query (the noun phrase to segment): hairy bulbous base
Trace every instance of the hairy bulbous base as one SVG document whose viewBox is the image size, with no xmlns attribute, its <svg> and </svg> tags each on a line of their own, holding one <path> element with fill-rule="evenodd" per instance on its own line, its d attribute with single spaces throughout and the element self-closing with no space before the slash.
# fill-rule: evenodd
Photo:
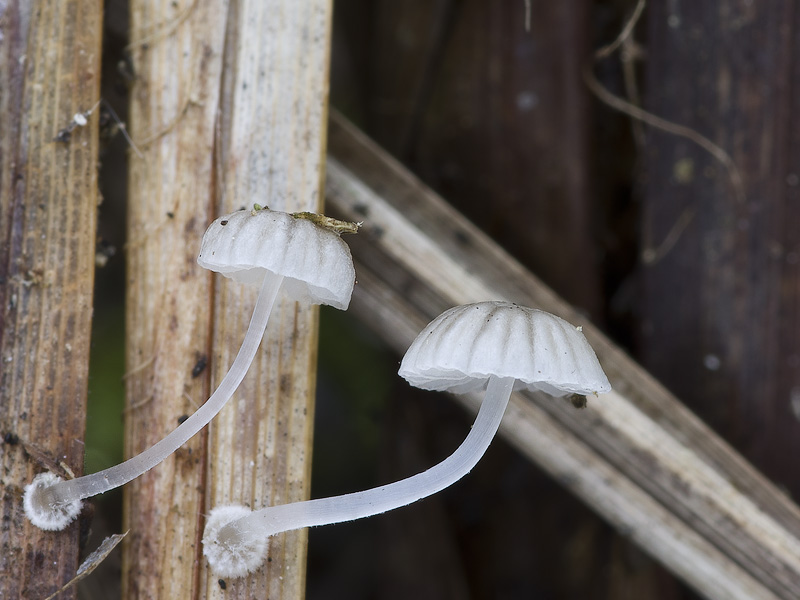
<svg viewBox="0 0 800 600">
<path fill-rule="evenodd" d="M 240 505 L 216 506 L 211 512 L 206 524 L 203 537 L 203 553 L 212 569 L 218 576 L 234 578 L 242 577 L 258 569 L 266 559 L 268 547 L 268 541 L 266 537 L 258 539 L 232 543 L 227 540 L 220 538 L 219 533 L 224 526 L 233 521 L 251 513 L 250 509 Z"/>
<path fill-rule="evenodd" d="M 49 487 L 64 480 L 51 472 L 44 472 L 37 475 L 30 484 L 26 485 L 23 500 L 24 512 L 31 523 L 43 530 L 57 531 L 65 529 L 81 512 L 82 504 L 80 500 L 76 500 L 57 504 L 49 504 L 43 500 L 42 493 Z"/>
</svg>

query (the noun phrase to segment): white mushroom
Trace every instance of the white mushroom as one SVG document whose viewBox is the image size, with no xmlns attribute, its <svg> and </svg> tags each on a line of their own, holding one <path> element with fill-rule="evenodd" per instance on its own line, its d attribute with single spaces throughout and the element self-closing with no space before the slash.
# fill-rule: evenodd
<svg viewBox="0 0 800 600">
<path fill-rule="evenodd" d="M 257 569 L 266 557 L 268 537 L 287 530 L 347 521 L 382 513 L 409 504 L 446 488 L 468 473 L 484 454 L 497 430 L 513 388 L 541 390 L 555 396 L 571 394 L 595 394 L 609 391 L 611 387 L 592 349 L 579 329 L 548 313 L 503 302 L 483 302 L 453 308 L 440 315 L 423 330 L 409 348 L 398 372 L 413 385 L 425 389 L 462 393 L 486 388 L 486 394 L 474 424 L 467 437 L 451 456 L 424 472 L 394 483 L 369 490 L 335 497 L 269 507 L 253 512 L 244 507 L 221 506 L 212 510 L 203 537 L 204 553 L 214 571 L 224 577 L 240 577 Z"/>
<path fill-rule="evenodd" d="M 26 488 L 24 500 L 25 513 L 34 525 L 56 531 L 67 526 L 79 513 L 81 500 L 107 491 L 127 483 L 160 463 L 210 422 L 232 396 L 244 377 L 255 355 L 265 330 L 274 302 L 280 290 L 298 302 L 330 305 L 340 309 L 347 309 L 356 277 L 348 245 L 341 240 L 338 229 L 316 225 L 314 216 L 303 212 L 300 216 L 259 208 L 252 211 L 239 211 L 216 219 L 205 233 L 198 258 L 200 266 L 219 272 L 228 277 L 260 289 L 252 317 L 240 349 L 229 370 L 212 395 L 197 411 L 154 446 L 118 465 L 93 474 L 65 481 L 52 474 L 40 473 Z"/>
</svg>

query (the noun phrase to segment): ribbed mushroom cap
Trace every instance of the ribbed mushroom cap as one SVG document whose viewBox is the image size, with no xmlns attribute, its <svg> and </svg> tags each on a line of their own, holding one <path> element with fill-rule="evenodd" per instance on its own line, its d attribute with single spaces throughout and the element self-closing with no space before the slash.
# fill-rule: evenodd
<svg viewBox="0 0 800 600">
<path fill-rule="evenodd" d="M 306 219 L 298 218 L 284 212 L 263 209 L 255 211 L 242 210 L 218 218 L 208 228 L 203 238 L 197 264 L 240 282 L 259 287 L 267 271 L 284 276 L 283 288 L 290 297 L 298 301 L 313 304 L 327 304 L 343 310 L 348 307 L 355 279 L 355 273 L 349 248 L 336 232 L 320 227 Z"/>
<path fill-rule="evenodd" d="M 517 379 L 516 387 L 544 391 L 554 396 L 573 394 L 583 395 L 607 392 L 611 387 L 591 347 L 581 331 L 564 320 L 546 312 L 503 302 L 482 302 L 452 308 L 446 311 L 429 324 L 410 346 L 401 364 L 399 374 L 411 384 L 424 389 L 464 393 L 483 388 L 491 375 Z"/>
</svg>

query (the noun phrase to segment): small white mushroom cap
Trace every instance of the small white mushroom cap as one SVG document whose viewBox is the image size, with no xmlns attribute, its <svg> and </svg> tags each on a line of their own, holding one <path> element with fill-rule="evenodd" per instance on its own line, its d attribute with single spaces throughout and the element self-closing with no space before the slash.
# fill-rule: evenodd
<svg viewBox="0 0 800 600">
<path fill-rule="evenodd" d="M 267 271 L 284 277 L 283 288 L 289 296 L 295 300 L 312 304 L 326 304 L 343 310 L 348 307 L 355 279 L 355 273 L 349 248 L 336 232 L 319 226 L 306 219 L 296 217 L 288 213 L 266 209 L 253 211 L 242 210 L 218 218 L 209 226 L 203 238 L 198 258 L 199 265 L 240 282 L 259 287 Z"/>
<path fill-rule="evenodd" d="M 31 483 L 25 486 L 23 501 L 24 511 L 31 523 L 43 530 L 54 531 L 62 530 L 80 514 L 83 503 L 79 500 L 69 501 L 56 506 L 47 505 L 42 498 L 42 492 L 51 486 L 63 480 L 62 478 L 50 472 L 44 472 L 35 476 Z"/>
<path fill-rule="evenodd" d="M 554 396 L 595 394 L 610 391 L 611 386 L 591 347 L 581 331 L 564 320 L 549 313 L 504 302 L 482 302 L 452 308 L 446 311 L 429 324 L 410 346 L 401 364 L 399 374 L 411 384 L 424 389 L 462 393 L 484 388 L 490 375 L 517 379 L 516 387 L 543 391 Z"/>
</svg>

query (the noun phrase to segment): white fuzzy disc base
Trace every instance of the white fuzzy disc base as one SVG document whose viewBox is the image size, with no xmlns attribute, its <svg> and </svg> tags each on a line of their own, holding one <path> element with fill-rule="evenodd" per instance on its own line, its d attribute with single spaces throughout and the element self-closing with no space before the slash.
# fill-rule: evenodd
<svg viewBox="0 0 800 600">
<path fill-rule="evenodd" d="M 219 532 L 226 524 L 252 513 L 249 508 L 239 505 L 216 506 L 211 512 L 206 524 L 203 537 L 203 553 L 212 569 L 219 576 L 231 578 L 243 577 L 259 568 L 265 561 L 268 548 L 268 538 L 265 536 L 239 543 L 232 543 L 219 539 Z"/>
<path fill-rule="evenodd" d="M 63 530 L 78 516 L 81 511 L 82 504 L 80 500 L 76 500 L 54 506 L 44 503 L 41 498 L 41 492 L 50 486 L 63 480 L 52 472 L 44 472 L 35 476 L 32 482 L 26 486 L 23 498 L 23 505 L 25 514 L 32 524 L 44 530 L 55 531 Z"/>
</svg>

